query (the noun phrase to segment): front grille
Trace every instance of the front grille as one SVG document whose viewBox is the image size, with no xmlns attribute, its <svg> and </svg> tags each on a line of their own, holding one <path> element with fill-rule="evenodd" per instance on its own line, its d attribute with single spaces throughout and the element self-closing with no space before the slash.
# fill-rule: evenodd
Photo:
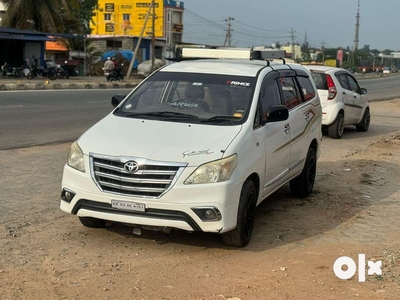
<svg viewBox="0 0 400 300">
<path fill-rule="evenodd" d="M 91 154 L 90 158 L 91 162 L 92 176 L 98 186 L 102 191 L 130 196 L 158 198 L 170 188 L 175 182 L 186 165 L 180 163 L 174 164 L 147 160 L 139 158 L 115 157 L 110 157 Z M 124 168 L 125 162 L 137 162 L 138 168 L 137 172 L 131 173 L 127 172 Z"/>
</svg>

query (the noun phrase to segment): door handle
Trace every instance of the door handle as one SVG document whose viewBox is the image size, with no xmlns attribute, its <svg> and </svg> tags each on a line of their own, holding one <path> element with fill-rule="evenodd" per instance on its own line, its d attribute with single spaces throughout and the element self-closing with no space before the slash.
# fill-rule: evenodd
<svg viewBox="0 0 400 300">
<path fill-rule="evenodd" d="M 306 115 L 305 116 L 305 120 L 308 122 L 310 119 L 310 115 L 308 114 Z"/>
<path fill-rule="evenodd" d="M 284 131 L 287 135 L 290 131 L 290 126 L 288 123 L 284 125 Z"/>
</svg>

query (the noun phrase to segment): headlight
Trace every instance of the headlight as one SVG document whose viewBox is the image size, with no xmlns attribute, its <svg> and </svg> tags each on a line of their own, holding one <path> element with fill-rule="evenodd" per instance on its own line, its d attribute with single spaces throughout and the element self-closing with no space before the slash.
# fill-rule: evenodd
<svg viewBox="0 0 400 300">
<path fill-rule="evenodd" d="M 184 184 L 199 184 L 220 182 L 225 181 L 230 179 L 231 175 L 236 167 L 237 163 L 237 156 L 236 154 L 226 158 L 211 162 L 200 166 L 185 180 Z"/>
<path fill-rule="evenodd" d="M 77 142 L 74 142 L 71 146 L 68 156 L 68 163 L 67 163 L 69 166 L 82 172 L 85 172 L 84 159 L 84 155 L 82 151 Z"/>
</svg>

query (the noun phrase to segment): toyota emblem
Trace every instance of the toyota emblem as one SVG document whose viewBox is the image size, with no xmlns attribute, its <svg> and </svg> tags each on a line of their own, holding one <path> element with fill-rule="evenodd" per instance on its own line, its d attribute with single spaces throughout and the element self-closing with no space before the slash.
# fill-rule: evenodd
<svg viewBox="0 0 400 300">
<path fill-rule="evenodd" d="M 138 164 L 134 161 L 129 161 L 124 164 L 124 170 L 129 173 L 135 173 L 139 168 Z"/>
</svg>

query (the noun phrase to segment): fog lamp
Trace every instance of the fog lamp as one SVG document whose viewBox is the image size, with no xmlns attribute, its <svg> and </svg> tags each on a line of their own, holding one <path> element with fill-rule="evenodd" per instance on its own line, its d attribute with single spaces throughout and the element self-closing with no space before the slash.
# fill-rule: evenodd
<svg viewBox="0 0 400 300">
<path fill-rule="evenodd" d="M 75 195 L 76 194 L 71 191 L 64 189 L 63 189 L 61 194 L 61 198 L 62 200 L 67 202 L 70 203 L 74 197 Z"/>
<path fill-rule="evenodd" d="M 215 221 L 220 221 L 222 217 L 220 211 L 215 207 L 195 207 L 197 208 L 192 208 L 192 209 L 201 220 L 206 222 Z"/>
</svg>

